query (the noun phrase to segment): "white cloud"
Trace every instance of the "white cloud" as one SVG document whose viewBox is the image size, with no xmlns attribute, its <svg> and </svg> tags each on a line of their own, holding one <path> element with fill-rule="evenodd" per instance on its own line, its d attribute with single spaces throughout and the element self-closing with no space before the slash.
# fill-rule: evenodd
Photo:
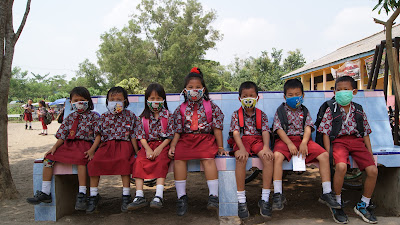
<svg viewBox="0 0 400 225">
<path fill-rule="evenodd" d="M 104 18 L 103 24 L 106 29 L 109 29 L 113 27 L 122 28 L 131 19 L 131 15 L 137 11 L 136 9 L 137 5 L 141 2 L 138 0 L 121 0 Z"/>
</svg>

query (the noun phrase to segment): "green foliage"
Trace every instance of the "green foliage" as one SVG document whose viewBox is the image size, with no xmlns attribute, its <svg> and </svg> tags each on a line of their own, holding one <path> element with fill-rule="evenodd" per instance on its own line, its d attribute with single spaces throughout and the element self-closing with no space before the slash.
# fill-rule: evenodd
<svg viewBox="0 0 400 225">
<path fill-rule="evenodd" d="M 395 11 L 400 5 L 400 1 L 392 0 L 378 0 L 378 4 L 372 9 L 375 10 L 379 8 L 378 14 L 380 14 L 382 9 L 384 9 L 387 15 L 390 11 Z"/>
<path fill-rule="evenodd" d="M 20 107 L 24 104 L 8 104 L 7 110 L 7 114 L 23 114 L 24 112 L 24 111 L 23 107 Z"/>
<path fill-rule="evenodd" d="M 131 77 L 132 78 L 122 80 L 122 81 L 117 84 L 116 86 L 118 86 L 122 87 L 127 90 L 128 94 L 144 94 L 145 92 L 145 88 L 141 86 L 140 87 L 139 81 L 137 78 Z"/>
</svg>

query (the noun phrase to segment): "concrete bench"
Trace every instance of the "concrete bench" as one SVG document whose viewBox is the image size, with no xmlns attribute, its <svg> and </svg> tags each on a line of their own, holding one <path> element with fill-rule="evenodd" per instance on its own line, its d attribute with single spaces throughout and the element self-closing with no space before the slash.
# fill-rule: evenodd
<svg viewBox="0 0 400 225">
<path fill-rule="evenodd" d="M 398 190 L 400 183 L 398 178 L 400 173 L 398 169 L 400 166 L 400 147 L 392 145 L 393 143 L 386 105 L 382 91 L 359 91 L 357 95 L 354 97 L 354 101 L 362 105 L 367 115 L 368 119 L 373 131 L 371 135 L 371 140 L 374 156 L 379 165 L 384 165 L 387 175 L 379 177 L 375 194 L 377 198 L 375 202 L 381 207 L 386 207 L 393 211 L 400 210 L 399 206 L 400 196 Z M 55 165 L 54 175 L 52 185 L 53 202 L 50 204 L 40 204 L 35 207 L 35 220 L 50 220 L 54 221 L 74 211 L 74 202 L 78 187 L 76 174 L 77 170 L 75 166 L 60 163 Z M 237 216 L 237 203 L 235 173 L 235 157 L 221 157 L 217 156 L 216 161 L 219 172 L 219 189 L 221 190 L 219 196 L 219 216 Z M 222 110 L 225 115 L 223 135 L 224 135 L 224 146 L 228 149 L 227 142 L 231 116 L 234 110 L 237 110 L 240 106 L 237 93 L 214 93 L 209 96 Z M 283 92 L 261 92 L 259 101 L 257 107 L 263 110 L 268 116 L 270 126 L 272 125 L 273 117 L 277 108 L 283 101 Z M 315 120 L 318 110 L 321 104 L 333 96 L 333 91 L 306 91 L 304 104 L 308 108 L 313 119 Z M 130 106 L 127 108 L 139 116 L 144 108 L 144 95 L 129 95 Z M 42 171 L 43 165 L 39 160 L 34 166 L 34 192 L 41 189 Z M 171 112 L 175 110 L 184 99 L 177 94 L 169 94 L 167 97 L 168 104 Z M 107 111 L 104 96 L 92 97 L 94 104 L 94 110 L 100 113 Z M 262 169 L 262 162 L 256 157 L 251 157 L 247 163 L 247 169 L 254 167 Z M 192 160 L 188 162 L 188 171 L 202 171 L 199 160 Z M 284 162 L 283 168 L 286 170 L 292 170 L 292 162 Z M 66 101 L 65 116 L 69 114 L 71 109 L 69 101 Z M 351 160 L 351 167 L 357 167 L 355 163 Z M 171 162 L 170 173 L 174 170 Z M 391 192 L 396 191 L 393 195 L 387 194 Z M 385 177 L 384 181 L 380 177 Z"/>
</svg>

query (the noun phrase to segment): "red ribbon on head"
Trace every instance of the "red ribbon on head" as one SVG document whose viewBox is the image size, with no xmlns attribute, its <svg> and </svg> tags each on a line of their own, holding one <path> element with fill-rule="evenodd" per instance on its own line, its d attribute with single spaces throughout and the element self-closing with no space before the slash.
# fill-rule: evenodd
<svg viewBox="0 0 400 225">
<path fill-rule="evenodd" d="M 200 72 L 198 68 L 199 67 L 193 67 L 190 72 L 191 73 L 195 73 L 200 74 Z"/>
</svg>

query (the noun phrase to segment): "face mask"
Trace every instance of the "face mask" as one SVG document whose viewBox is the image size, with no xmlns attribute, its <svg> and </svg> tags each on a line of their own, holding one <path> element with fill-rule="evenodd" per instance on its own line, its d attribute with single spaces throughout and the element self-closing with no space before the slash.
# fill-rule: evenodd
<svg viewBox="0 0 400 225">
<path fill-rule="evenodd" d="M 294 109 L 299 107 L 303 102 L 303 96 L 296 96 L 294 97 L 286 98 L 286 102 L 288 106 Z"/>
<path fill-rule="evenodd" d="M 352 100 L 353 96 L 353 90 L 344 90 L 336 92 L 335 97 L 336 102 L 340 105 L 342 106 L 346 106 L 349 105 Z"/>
<path fill-rule="evenodd" d="M 79 102 L 72 103 L 72 109 L 77 112 L 80 113 L 85 112 L 88 108 L 88 101 L 77 101 Z"/>
<path fill-rule="evenodd" d="M 200 100 L 203 96 L 204 92 L 204 88 L 200 89 L 193 89 L 189 90 L 185 89 L 186 91 L 186 96 L 188 100 L 192 101 L 196 101 Z"/>
<path fill-rule="evenodd" d="M 247 98 L 240 99 L 243 108 L 254 108 L 256 106 L 257 100 L 259 98 L 249 98 L 251 97 Z"/>
<path fill-rule="evenodd" d="M 117 114 L 122 112 L 124 108 L 124 106 L 123 102 L 117 101 L 111 101 L 110 103 L 109 101 L 107 107 L 109 111 L 113 114 Z"/>
<path fill-rule="evenodd" d="M 164 103 L 164 101 L 147 101 L 147 104 L 151 111 L 154 112 L 160 112 L 162 110 Z"/>
</svg>

